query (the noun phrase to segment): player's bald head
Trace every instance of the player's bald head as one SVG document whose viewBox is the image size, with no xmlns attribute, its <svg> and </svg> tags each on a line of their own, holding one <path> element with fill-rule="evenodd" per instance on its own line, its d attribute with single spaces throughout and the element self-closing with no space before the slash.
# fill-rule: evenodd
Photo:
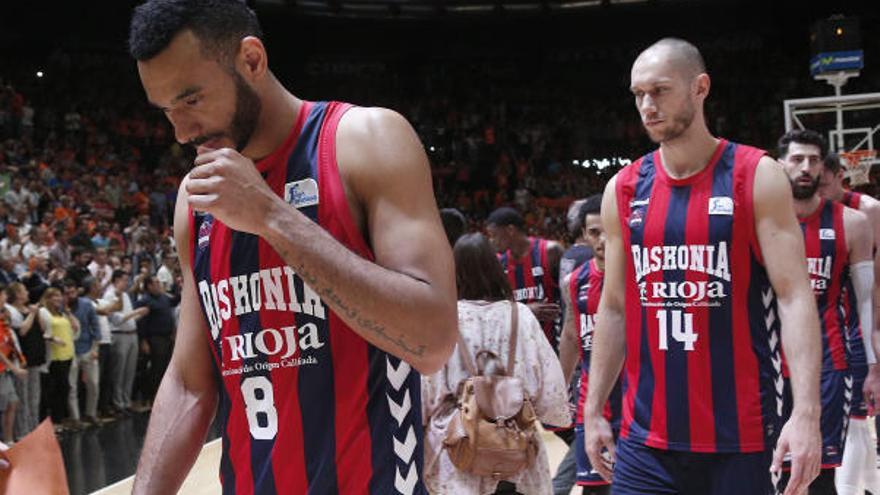
<svg viewBox="0 0 880 495">
<path fill-rule="evenodd" d="M 645 49 L 637 58 L 634 64 L 634 68 L 640 64 L 647 63 L 661 63 L 675 70 L 684 78 L 689 80 L 707 71 L 702 56 L 696 46 L 685 40 L 676 38 L 663 38 Z"/>
</svg>

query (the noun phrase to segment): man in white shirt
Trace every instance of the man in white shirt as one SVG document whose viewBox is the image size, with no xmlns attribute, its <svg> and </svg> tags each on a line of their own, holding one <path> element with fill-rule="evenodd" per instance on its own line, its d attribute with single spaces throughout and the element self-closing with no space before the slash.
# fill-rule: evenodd
<svg viewBox="0 0 880 495">
<path fill-rule="evenodd" d="M 109 416 L 111 411 L 114 377 L 112 373 L 112 332 L 109 317 L 112 313 L 123 310 L 122 298 L 117 298 L 115 302 L 102 297 L 101 290 L 97 283 L 92 283 L 86 296 L 95 304 L 100 334 L 98 351 L 99 369 L 99 376 L 98 411 L 100 416 Z"/>
<path fill-rule="evenodd" d="M 171 292 L 174 284 L 174 273 L 173 268 L 175 260 L 175 255 L 172 253 L 166 253 L 163 258 L 163 261 L 156 274 L 157 278 L 161 284 L 165 292 Z"/>
<path fill-rule="evenodd" d="M 104 293 L 104 299 L 115 304 L 121 300 L 122 304 L 121 310 L 111 313 L 109 319 L 112 335 L 112 345 L 111 372 L 115 380 L 113 391 L 112 404 L 119 413 L 126 414 L 131 408 L 131 397 L 137 362 L 138 352 L 138 340 L 136 320 L 147 314 L 148 308 L 134 309 L 131 299 L 126 291 L 130 277 L 125 271 L 117 270 L 112 273 L 111 284 Z"/>
<path fill-rule="evenodd" d="M 25 260 L 28 260 L 34 256 L 38 255 L 42 257 L 49 258 L 49 245 L 47 244 L 48 236 L 45 227 L 39 226 L 32 230 L 29 240 L 24 245 L 21 252 L 22 256 Z"/>
<path fill-rule="evenodd" d="M 111 278 L 113 274 L 113 268 L 110 266 L 109 261 L 108 253 L 106 248 L 97 248 L 95 251 L 94 257 L 87 267 L 91 274 L 97 281 L 102 293 L 106 290 L 111 283 Z"/>
</svg>

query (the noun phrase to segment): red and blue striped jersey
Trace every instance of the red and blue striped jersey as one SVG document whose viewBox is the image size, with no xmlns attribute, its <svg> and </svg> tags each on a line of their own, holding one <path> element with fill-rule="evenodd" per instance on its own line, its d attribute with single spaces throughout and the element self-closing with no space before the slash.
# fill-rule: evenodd
<svg viewBox="0 0 880 495">
<path fill-rule="evenodd" d="M 548 241 L 545 239 L 529 237 L 530 245 L 528 253 L 519 259 L 515 259 L 510 249 L 499 255 L 499 260 L 507 276 L 514 294 L 514 299 L 524 304 L 535 302 L 560 303 L 561 296 L 557 282 L 553 278 L 548 256 Z M 561 317 L 555 321 L 542 323 L 542 327 L 547 338 L 553 349 L 558 352 L 559 333 L 561 329 Z"/>
<path fill-rule="evenodd" d="M 823 370 L 843 370 L 848 368 L 851 358 L 849 354 L 850 347 L 858 344 L 850 337 L 851 332 L 859 336 L 857 340 L 861 343 L 860 331 L 858 327 L 858 318 L 854 311 L 847 311 L 847 295 L 854 296 L 849 273 L 849 263 L 844 220 L 843 217 L 845 205 L 836 202 L 823 200 L 812 214 L 798 219 L 804 236 L 808 271 L 813 292 L 816 298 L 822 330 Z M 863 344 L 855 349 L 864 361 L 864 349 Z M 855 316 L 855 328 L 851 328 L 849 320 Z"/>
<path fill-rule="evenodd" d="M 766 152 L 722 139 L 706 167 L 691 177 L 677 180 L 666 173 L 658 150 L 619 171 L 616 181 L 617 204 L 627 259 L 625 279 L 626 360 L 621 436 L 654 448 L 693 452 L 756 452 L 771 448 L 779 431 L 782 402 L 781 360 L 776 300 L 765 269 L 756 234 L 752 192 L 757 164 Z"/>
<path fill-rule="evenodd" d="M 580 383 L 576 393 L 576 402 L 577 406 L 575 423 L 579 425 L 583 425 L 583 409 L 588 390 L 589 370 L 592 347 L 593 335 L 604 279 L 604 271 L 599 269 L 595 257 L 574 270 L 569 280 L 568 289 L 576 326 L 579 330 Z M 604 410 L 604 415 L 616 432 L 619 428 L 621 413 L 621 386 L 619 380 L 611 392 Z"/>
<path fill-rule="evenodd" d="M 858 210 L 860 207 L 861 198 L 862 194 L 858 192 L 850 191 L 845 191 L 843 196 L 841 199 L 842 204 L 851 208 Z"/>
<path fill-rule="evenodd" d="M 263 238 L 232 230 L 208 214 L 191 216 L 193 271 L 207 325 L 220 395 L 218 417 L 223 433 L 220 473 L 224 494 L 397 494 L 426 493 L 422 481 L 422 437 L 419 376 L 409 365 L 366 342 L 341 320 Z M 278 149 L 255 165 L 273 190 L 353 252 L 372 261 L 373 254 L 352 219 L 336 162 L 336 129 L 349 104 L 304 102 L 291 134 Z"/>
</svg>

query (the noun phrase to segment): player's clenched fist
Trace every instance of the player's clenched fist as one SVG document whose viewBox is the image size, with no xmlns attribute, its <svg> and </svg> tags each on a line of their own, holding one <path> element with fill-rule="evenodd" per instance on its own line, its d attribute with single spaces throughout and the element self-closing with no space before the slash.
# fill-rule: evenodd
<svg viewBox="0 0 880 495">
<path fill-rule="evenodd" d="M 185 187 L 188 194 L 189 205 L 195 210 L 209 213 L 232 229 L 259 235 L 259 231 L 272 205 L 281 200 L 264 180 L 251 160 L 230 148 L 225 148 L 214 150 L 200 148 L 199 153 L 194 162 L 195 168 L 189 173 Z"/>
</svg>

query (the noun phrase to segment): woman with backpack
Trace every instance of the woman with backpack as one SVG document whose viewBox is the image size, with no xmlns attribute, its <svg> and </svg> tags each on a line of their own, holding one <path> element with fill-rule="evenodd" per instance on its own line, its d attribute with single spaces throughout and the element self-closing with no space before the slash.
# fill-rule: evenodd
<svg viewBox="0 0 880 495">
<path fill-rule="evenodd" d="M 545 447 L 536 431 L 536 421 L 547 425 L 568 426 L 571 420 L 567 402 L 567 389 L 558 360 L 535 317 L 526 306 L 513 302 L 510 285 L 486 237 L 478 233 L 463 235 L 455 244 L 454 251 L 458 292 L 459 344 L 444 368 L 433 375 L 422 377 L 423 419 L 425 423 L 425 481 L 430 494 L 466 494 L 519 493 L 534 495 L 551 493 L 551 475 Z M 517 457 L 520 447 L 523 461 L 516 472 L 510 472 L 509 465 L 500 465 L 500 459 Z M 498 472 L 488 473 L 493 470 L 486 460 L 499 459 Z M 514 452 L 486 455 L 488 451 L 499 452 L 503 449 Z M 473 435 L 476 428 L 483 436 Z M 495 445 L 479 445 L 493 441 Z"/>
</svg>

